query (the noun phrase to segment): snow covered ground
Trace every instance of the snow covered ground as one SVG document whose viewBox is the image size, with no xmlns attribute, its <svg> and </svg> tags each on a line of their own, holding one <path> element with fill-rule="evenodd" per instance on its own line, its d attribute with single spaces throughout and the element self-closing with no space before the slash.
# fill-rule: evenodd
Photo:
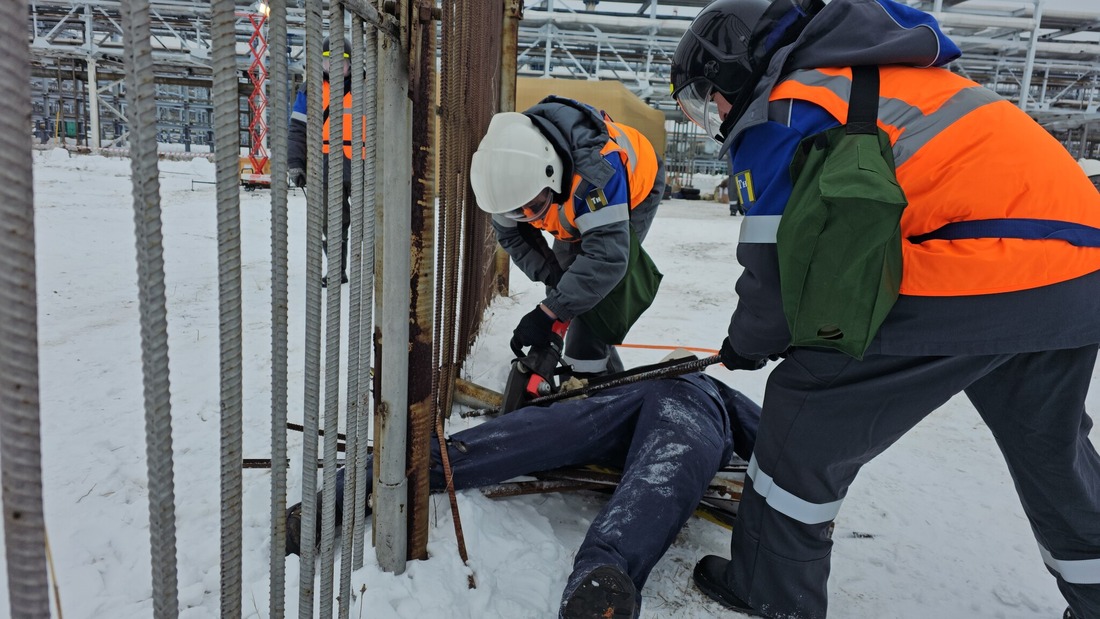
<svg viewBox="0 0 1100 619">
<path fill-rule="evenodd" d="M 35 174 L 42 415 L 46 518 L 64 613 L 68 619 L 126 619 L 152 616 L 142 387 L 129 160 L 37 152 Z M 1043 564 L 992 436 L 966 400 L 956 397 L 867 467 L 852 488 L 837 522 L 830 592 L 831 616 L 843 618 L 1056 618 L 1065 605 Z M 214 179 L 211 162 L 161 162 L 169 320 L 180 603 L 184 619 L 219 616 L 218 366 L 215 194 L 213 185 L 191 183 Z M 468 590 L 446 501 L 434 498 L 428 561 L 411 563 L 400 577 L 381 572 L 369 551 L 366 566 L 352 576 L 355 617 L 525 618 L 553 616 L 575 551 L 601 503 L 596 496 L 555 494 L 492 500 L 472 491 L 459 494 L 459 501 L 476 589 Z M 734 303 L 733 283 L 740 271 L 734 256 L 740 218 L 730 217 L 726 203 L 670 201 L 663 204 L 646 246 L 666 276 L 656 304 L 634 328 L 629 344 L 718 348 Z M 269 204 L 267 192 L 242 192 L 245 392 L 244 456 L 265 458 L 269 452 Z M 690 585 L 690 569 L 702 554 L 728 554 L 728 531 L 708 522 L 692 520 L 654 572 L 644 592 L 643 618 L 699 618 L 729 616 Z M 508 359 L 507 340 L 516 321 L 540 300 L 540 289 L 513 272 L 513 295 L 494 302 L 466 369 L 467 379 L 496 388 L 502 385 Z M 269 476 L 265 471 L 244 471 L 244 616 L 267 617 L 268 510 Z M 291 417 L 299 417 L 302 397 L 303 195 L 291 195 Z M 768 370 L 739 374 L 712 367 L 710 372 L 756 399 L 761 399 Z M 657 361 L 664 351 L 628 348 L 620 350 L 628 366 Z M 287 558 L 288 609 L 297 607 L 298 558 Z M 301 472 L 291 471 L 289 494 L 298 499 Z M 300 462 L 300 435 L 291 435 L 291 461 Z M 1093 411 L 1100 405 L 1100 387 L 1089 398 Z M 0 599 L 7 600 L 7 579 L 0 577 Z"/>
</svg>

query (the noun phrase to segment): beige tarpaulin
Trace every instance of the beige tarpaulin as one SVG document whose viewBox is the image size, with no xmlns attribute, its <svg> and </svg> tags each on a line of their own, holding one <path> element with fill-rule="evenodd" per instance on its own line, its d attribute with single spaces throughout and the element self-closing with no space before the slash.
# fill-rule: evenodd
<svg viewBox="0 0 1100 619">
<path fill-rule="evenodd" d="M 522 111 L 535 104 L 546 96 L 552 94 L 577 100 L 604 111 L 615 121 L 636 128 L 650 140 L 659 156 L 664 160 L 666 138 L 664 113 L 649 106 L 626 88 L 622 83 L 615 81 L 598 81 L 544 78 L 530 78 L 520 77 L 517 84 L 516 111 Z"/>
</svg>

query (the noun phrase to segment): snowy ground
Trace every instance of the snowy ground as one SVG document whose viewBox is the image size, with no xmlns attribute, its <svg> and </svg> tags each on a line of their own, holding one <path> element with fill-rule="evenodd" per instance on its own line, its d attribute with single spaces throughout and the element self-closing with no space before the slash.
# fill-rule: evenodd
<svg viewBox="0 0 1100 619">
<path fill-rule="evenodd" d="M 64 614 L 70 619 L 151 617 L 151 592 L 144 432 L 129 160 L 37 153 L 35 172 L 43 449 L 47 522 Z M 968 401 L 956 397 L 867 467 L 851 489 L 837 523 L 830 592 L 831 616 L 845 618 L 886 617 L 901 619 L 981 617 L 1008 619 L 1059 617 L 1065 604 L 1046 571 L 993 440 Z M 193 619 L 218 616 L 218 352 L 215 207 L 214 188 L 192 180 L 213 180 L 213 164 L 200 160 L 161 163 L 169 319 L 181 618 Z M 458 496 L 477 590 L 467 589 L 446 501 L 434 500 L 429 561 L 411 563 L 403 576 L 381 573 L 369 551 L 366 567 L 352 576 L 353 591 L 367 591 L 355 600 L 353 617 L 544 618 L 553 615 L 574 553 L 601 501 L 589 495 L 549 495 L 490 500 L 471 490 Z M 629 343 L 717 348 L 734 304 L 733 283 L 739 272 L 734 256 L 740 218 L 730 217 L 725 203 L 672 201 L 663 204 L 646 246 L 666 275 L 658 301 L 635 328 Z M 245 457 L 266 457 L 269 452 L 269 203 L 266 191 L 242 194 L 245 325 Z M 724 614 L 690 585 L 690 569 L 703 553 L 728 553 L 728 531 L 707 522 L 692 520 L 654 572 L 645 590 L 643 617 L 715 618 Z M 269 476 L 250 469 L 244 473 L 244 616 L 267 617 L 268 510 Z M 513 295 L 494 302 L 466 370 L 468 380 L 500 388 L 508 357 L 506 341 L 515 322 L 540 299 L 539 288 L 513 273 Z M 296 418 L 302 397 L 303 196 L 291 197 L 291 415 Z M 768 372 L 734 373 L 712 367 L 711 373 L 759 400 Z M 659 360 L 663 351 L 625 348 L 620 352 L 629 366 Z M 287 559 L 287 583 L 297 584 L 298 559 Z M 291 471 L 290 497 L 299 495 L 300 472 Z M 291 435 L 291 458 L 299 463 L 300 436 Z M 297 587 L 287 593 L 288 609 L 296 608 Z M 7 579 L 0 577 L 0 599 L 7 599 Z M 1100 402 L 1100 388 L 1089 397 L 1093 411 Z"/>
</svg>

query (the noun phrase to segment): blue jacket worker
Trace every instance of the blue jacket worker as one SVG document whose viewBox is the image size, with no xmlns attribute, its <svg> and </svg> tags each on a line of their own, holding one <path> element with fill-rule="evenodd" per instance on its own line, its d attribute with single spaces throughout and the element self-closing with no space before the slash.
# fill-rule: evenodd
<svg viewBox="0 0 1100 619">
<path fill-rule="evenodd" d="M 351 163 L 353 155 L 352 140 L 352 113 L 353 105 L 351 93 L 352 86 L 349 57 L 351 41 L 345 37 L 343 59 L 343 145 L 344 163 L 342 170 L 343 199 L 342 204 L 342 230 L 341 275 L 342 283 L 348 283 L 348 242 L 350 223 Z M 307 183 L 307 95 L 305 83 L 299 89 L 293 106 L 288 133 L 288 176 L 291 184 L 298 187 L 305 187 Z M 329 76 L 330 56 L 330 44 L 327 36 L 323 43 L 323 78 L 322 105 L 324 109 L 322 130 L 323 176 L 324 196 L 323 200 L 322 247 L 327 258 L 328 210 L 328 158 L 330 150 L 330 80 Z M 365 142 L 367 128 L 365 119 L 361 119 L 362 135 Z M 327 286 L 328 276 L 322 277 L 322 285 Z M 365 149 L 359 155 L 365 159 Z"/>
<path fill-rule="evenodd" d="M 961 54 L 931 15 L 891 0 L 717 0 L 699 12 L 673 55 L 672 93 L 686 113 L 729 152 L 745 210 L 736 256 L 744 269 L 736 284 L 738 300 L 721 353 L 727 368 L 758 369 L 771 357 L 785 356 L 768 378 L 760 427 L 731 544 L 731 559 L 707 555 L 693 575 L 699 589 L 729 608 L 770 617 L 825 618 L 832 541 L 827 534 L 859 469 L 954 395 L 964 393 L 993 434 L 1006 461 L 1043 561 L 1069 605 L 1066 617 L 1100 618 L 1100 458 L 1088 435 L 1093 423 L 1084 410 L 1100 340 L 1100 198 L 1065 148 L 1013 103 L 943 67 Z M 832 218 L 844 213 L 824 208 L 825 194 L 808 202 L 795 198 L 809 182 L 791 176 L 790 167 L 841 140 L 851 144 L 859 134 L 877 136 L 878 146 L 860 150 L 845 170 L 887 169 L 888 185 L 905 192 L 883 248 L 901 257 L 893 298 L 877 327 L 863 332 L 817 328 L 819 339 L 793 337 L 802 332 L 787 301 L 799 298 L 783 258 L 801 250 L 784 235 L 808 208 Z M 868 176 L 842 198 L 854 207 L 867 199 Z M 818 188 L 839 168 L 827 169 L 811 181 Z M 809 271 L 833 256 L 812 254 Z M 857 337 L 863 354 L 840 348 Z M 855 232 L 844 243 L 867 238 Z"/>
</svg>

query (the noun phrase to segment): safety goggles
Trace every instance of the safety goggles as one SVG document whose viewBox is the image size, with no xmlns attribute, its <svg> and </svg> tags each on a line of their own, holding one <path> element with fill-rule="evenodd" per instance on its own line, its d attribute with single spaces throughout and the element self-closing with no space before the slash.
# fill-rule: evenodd
<svg viewBox="0 0 1100 619">
<path fill-rule="evenodd" d="M 717 91 L 715 87 L 710 81 L 703 78 L 699 78 L 679 88 L 674 94 L 677 103 L 688 119 L 703 129 L 705 133 L 719 141 L 722 141 L 722 121 L 717 104 L 713 99 Z"/>
<path fill-rule="evenodd" d="M 541 219 L 546 214 L 550 207 L 552 202 L 551 198 L 552 194 L 549 186 L 540 192 L 535 198 L 526 204 L 518 208 L 503 214 L 507 218 L 518 222 L 527 223 Z"/>
<path fill-rule="evenodd" d="M 322 53 L 323 57 L 328 58 L 331 56 L 330 51 L 327 51 L 327 50 Z M 342 56 L 346 59 L 350 58 L 350 54 L 348 52 L 344 52 Z"/>
</svg>

